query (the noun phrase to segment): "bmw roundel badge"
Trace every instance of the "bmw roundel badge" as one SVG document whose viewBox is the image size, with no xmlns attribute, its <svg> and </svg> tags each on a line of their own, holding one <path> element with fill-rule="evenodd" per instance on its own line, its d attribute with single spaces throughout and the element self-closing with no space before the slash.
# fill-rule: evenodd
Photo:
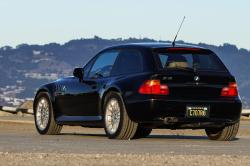
<svg viewBox="0 0 250 166">
<path fill-rule="evenodd" d="M 194 79 L 194 81 L 198 82 L 200 79 L 200 77 L 199 76 L 195 76 Z"/>
</svg>

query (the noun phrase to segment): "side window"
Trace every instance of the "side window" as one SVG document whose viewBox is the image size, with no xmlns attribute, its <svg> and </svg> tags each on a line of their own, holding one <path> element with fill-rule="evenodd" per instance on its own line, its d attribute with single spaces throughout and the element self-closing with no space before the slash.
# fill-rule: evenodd
<svg viewBox="0 0 250 166">
<path fill-rule="evenodd" d="M 130 73 L 142 71 L 142 66 L 141 57 L 139 53 L 137 51 L 129 50 L 123 49 L 125 50 L 122 50 L 118 57 L 114 66 L 112 70 L 111 76 L 116 75 L 118 75 Z"/>
<path fill-rule="evenodd" d="M 120 50 L 114 50 L 106 52 L 105 52 L 99 55 L 92 68 L 90 72 L 88 77 L 90 78 L 101 77 L 108 77 L 110 74 L 110 72 L 118 54 L 119 54 Z"/>
<path fill-rule="evenodd" d="M 85 66 L 83 70 L 84 70 L 84 77 L 87 77 L 89 71 L 96 58 L 93 59 Z"/>
<path fill-rule="evenodd" d="M 159 54 L 159 57 L 161 62 L 162 68 L 165 68 L 166 65 L 168 60 L 168 55 L 164 54 Z"/>
<path fill-rule="evenodd" d="M 212 55 L 198 55 L 200 61 L 200 65 L 202 69 L 217 70 L 222 70 L 221 68 L 213 57 Z"/>
</svg>

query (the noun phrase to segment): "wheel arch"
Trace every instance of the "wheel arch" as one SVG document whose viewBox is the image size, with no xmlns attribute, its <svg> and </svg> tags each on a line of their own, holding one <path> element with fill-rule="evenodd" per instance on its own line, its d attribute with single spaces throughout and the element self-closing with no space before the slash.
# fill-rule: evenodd
<svg viewBox="0 0 250 166">
<path fill-rule="evenodd" d="M 38 89 L 34 98 L 33 106 L 33 110 L 35 108 L 35 104 L 37 99 L 38 94 L 42 92 L 47 92 L 48 93 L 52 103 L 53 101 L 54 103 L 54 98 L 51 93 L 49 89 L 48 88 L 44 86 L 45 87 L 41 87 Z"/>
<path fill-rule="evenodd" d="M 104 105 L 108 97 L 107 95 L 111 92 L 113 91 L 114 92 L 120 93 L 123 99 L 123 95 L 121 94 L 123 94 L 120 88 L 116 86 L 111 86 L 113 87 L 110 87 L 105 91 L 104 92 L 102 95 L 101 101 L 100 105 L 101 103 L 99 111 L 100 115 L 103 115 L 104 107 Z"/>
</svg>

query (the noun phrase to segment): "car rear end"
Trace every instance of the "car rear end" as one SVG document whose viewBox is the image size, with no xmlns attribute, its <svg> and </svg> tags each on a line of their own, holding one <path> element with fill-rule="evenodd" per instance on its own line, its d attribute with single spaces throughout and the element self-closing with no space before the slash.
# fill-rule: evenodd
<svg viewBox="0 0 250 166">
<path fill-rule="evenodd" d="M 238 123 L 241 115 L 242 104 L 239 96 L 235 77 L 230 73 L 215 53 L 207 49 L 199 48 L 172 47 L 168 48 L 158 48 L 152 49 L 152 51 L 158 70 L 149 74 L 151 79 L 144 80 L 137 92 L 131 95 L 126 98 L 128 113 L 132 120 L 150 127 L 177 129 L 188 128 L 192 129 L 199 128 L 219 128 Z"/>
</svg>

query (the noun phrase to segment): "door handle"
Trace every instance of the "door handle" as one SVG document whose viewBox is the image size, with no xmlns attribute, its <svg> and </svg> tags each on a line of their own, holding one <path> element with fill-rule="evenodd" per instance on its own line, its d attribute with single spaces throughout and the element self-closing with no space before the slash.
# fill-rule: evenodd
<svg viewBox="0 0 250 166">
<path fill-rule="evenodd" d="M 94 88 L 98 87 L 98 84 L 96 83 L 91 85 L 92 89 L 96 89 Z"/>
</svg>

